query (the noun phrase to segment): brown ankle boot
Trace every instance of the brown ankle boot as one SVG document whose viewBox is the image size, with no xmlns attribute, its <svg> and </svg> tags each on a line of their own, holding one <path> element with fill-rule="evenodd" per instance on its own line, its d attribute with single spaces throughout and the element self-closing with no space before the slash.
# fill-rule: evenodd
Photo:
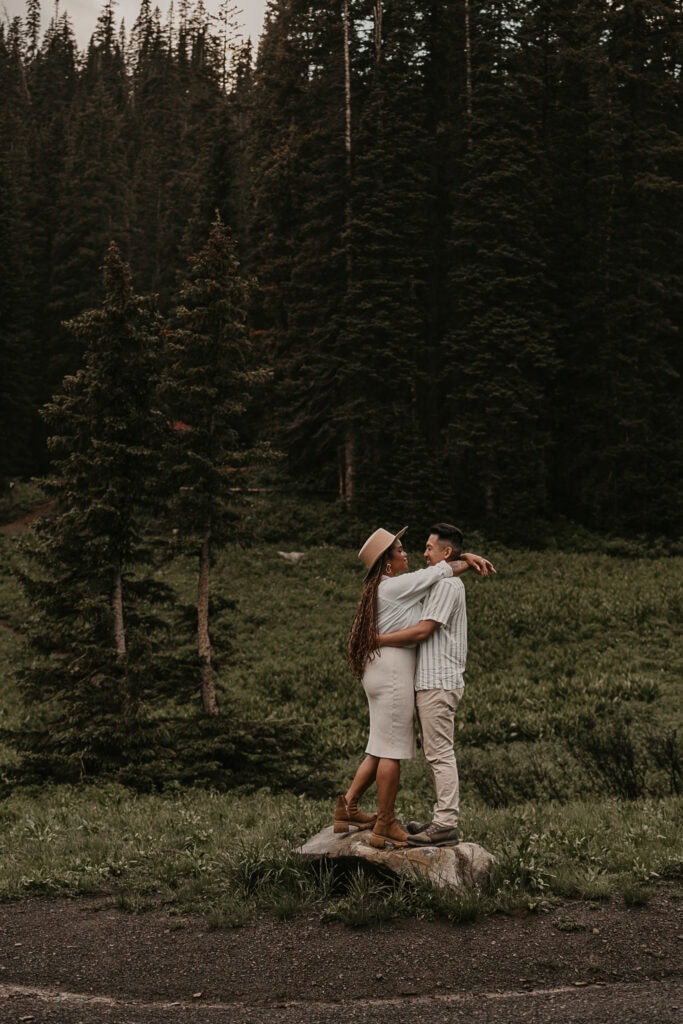
<svg viewBox="0 0 683 1024">
<path fill-rule="evenodd" d="M 393 846 L 399 848 L 408 846 L 408 841 L 409 835 L 399 827 L 393 815 L 383 815 L 379 814 L 370 838 L 370 845 L 376 848 L 384 849 L 387 842 Z"/>
<path fill-rule="evenodd" d="M 357 798 L 347 802 L 344 796 L 340 795 L 338 798 L 334 816 L 334 833 L 344 833 L 349 832 L 351 824 L 361 830 L 372 828 L 375 823 L 377 818 L 376 814 L 370 815 L 359 811 Z"/>
</svg>

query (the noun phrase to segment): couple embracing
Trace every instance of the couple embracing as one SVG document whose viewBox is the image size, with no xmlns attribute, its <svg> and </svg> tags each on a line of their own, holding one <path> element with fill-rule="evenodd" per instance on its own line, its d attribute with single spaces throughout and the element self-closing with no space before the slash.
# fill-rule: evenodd
<svg viewBox="0 0 683 1024">
<path fill-rule="evenodd" d="M 426 568 L 408 573 L 408 559 L 401 541 L 407 527 L 395 534 L 383 529 L 376 530 L 360 549 L 359 558 L 367 568 L 363 591 L 350 635 L 348 653 L 353 674 L 362 679 L 369 705 L 370 731 L 366 754 L 345 794 L 339 796 L 334 817 L 334 832 L 348 832 L 350 828 L 371 829 L 370 843 L 376 848 L 444 845 L 458 843 L 459 786 L 454 747 L 454 717 L 463 692 L 467 645 L 466 593 L 459 576 L 470 569 L 483 577 L 495 571 L 489 560 L 462 551 L 463 533 L 453 525 L 439 522 L 430 528 L 425 550 Z M 394 806 L 400 779 L 400 761 L 417 755 L 413 721 L 415 707 L 418 715 L 424 753 L 432 771 L 436 797 L 431 823 L 408 822 L 405 832 L 395 819 Z M 374 816 L 359 811 L 358 802 L 374 781 L 377 786 L 378 812 Z"/>
</svg>

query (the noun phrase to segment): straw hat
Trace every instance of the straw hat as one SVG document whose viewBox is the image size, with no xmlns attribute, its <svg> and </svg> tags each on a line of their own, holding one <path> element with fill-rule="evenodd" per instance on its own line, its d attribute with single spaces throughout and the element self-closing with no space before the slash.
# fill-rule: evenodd
<svg viewBox="0 0 683 1024">
<path fill-rule="evenodd" d="M 358 556 L 368 569 L 372 568 L 377 559 L 398 539 L 405 533 L 408 527 L 406 526 L 398 532 L 394 534 L 382 528 L 377 529 L 365 542 L 359 552 Z"/>
</svg>

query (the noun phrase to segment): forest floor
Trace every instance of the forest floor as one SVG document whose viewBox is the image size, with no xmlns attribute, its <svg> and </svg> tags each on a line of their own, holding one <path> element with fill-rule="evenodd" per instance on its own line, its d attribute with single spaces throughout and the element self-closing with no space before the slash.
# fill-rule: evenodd
<svg viewBox="0 0 683 1024">
<path fill-rule="evenodd" d="M 111 897 L 45 900 L 29 899 L 0 906 L 0 1022 L 49 1024 L 145 1024 L 229 1022 L 233 1024 L 310 1024 L 416 1022 L 580 1022 L 584 1024 L 651 1022 L 670 1024 L 683 1018 L 683 924 L 679 889 L 660 885 L 644 907 L 628 908 L 622 903 L 569 902 L 544 913 L 490 916 L 466 926 L 406 919 L 360 929 L 321 923 L 316 913 L 283 921 L 265 915 L 238 929 L 210 930 L 202 917 L 175 917 L 159 909 L 133 915 L 117 909 Z"/>
</svg>

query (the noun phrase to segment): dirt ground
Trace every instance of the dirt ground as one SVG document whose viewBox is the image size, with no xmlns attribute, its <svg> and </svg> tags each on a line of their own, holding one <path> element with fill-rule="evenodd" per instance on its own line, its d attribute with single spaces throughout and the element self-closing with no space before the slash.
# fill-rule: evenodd
<svg viewBox="0 0 683 1024">
<path fill-rule="evenodd" d="M 355 930 L 336 924 L 321 924 L 316 914 L 281 922 L 265 916 L 242 928 L 212 932 L 201 918 L 177 918 L 158 911 L 132 916 L 114 908 L 110 899 L 30 900 L 0 906 L 0 1022 L 48 1024 L 209 1024 L 304 1024 L 416 1022 L 554 1022 L 679 1024 L 683 1017 L 683 918 L 679 893 L 663 886 L 644 908 L 628 908 L 622 903 L 569 903 L 546 914 L 489 917 L 467 927 L 414 920 Z"/>
</svg>

